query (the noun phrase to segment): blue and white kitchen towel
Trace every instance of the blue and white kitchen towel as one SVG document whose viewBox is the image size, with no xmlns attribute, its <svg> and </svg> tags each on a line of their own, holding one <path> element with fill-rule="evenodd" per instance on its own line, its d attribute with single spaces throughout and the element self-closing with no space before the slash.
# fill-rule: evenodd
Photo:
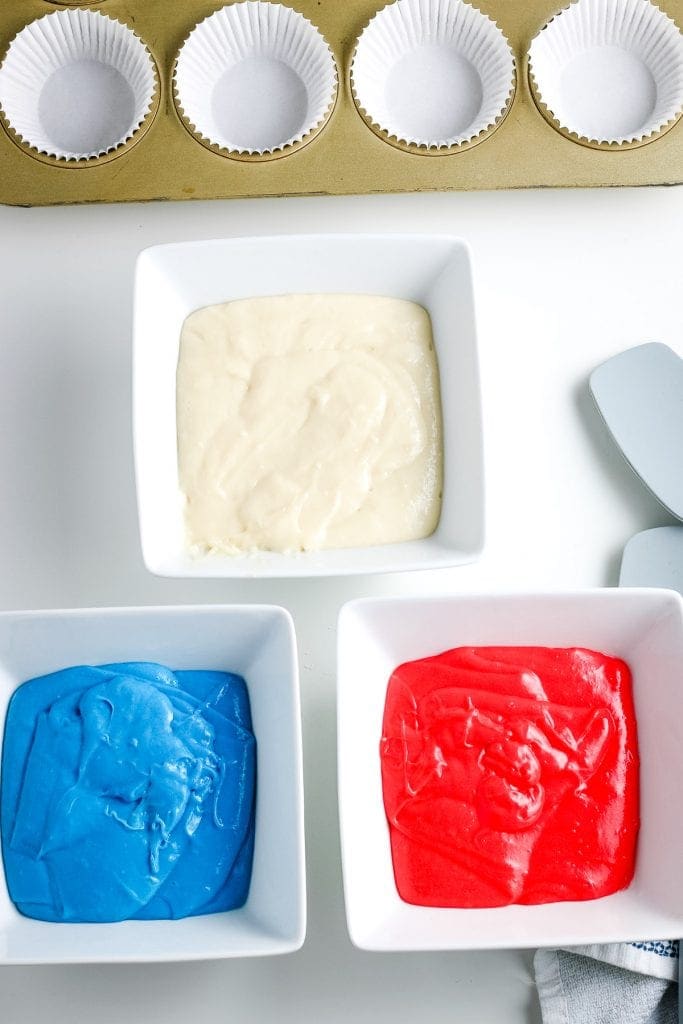
<svg viewBox="0 0 683 1024">
<path fill-rule="evenodd" d="M 676 940 L 620 944 L 590 945 L 563 950 L 542 948 L 535 954 L 534 967 L 544 1024 L 678 1024 L 678 985 L 673 983 L 678 979 L 679 944 Z"/>
</svg>

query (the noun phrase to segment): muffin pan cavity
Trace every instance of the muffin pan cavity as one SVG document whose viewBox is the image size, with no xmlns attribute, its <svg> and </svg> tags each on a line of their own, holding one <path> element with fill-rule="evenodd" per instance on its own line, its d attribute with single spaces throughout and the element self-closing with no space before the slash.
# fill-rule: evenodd
<svg viewBox="0 0 683 1024">
<path fill-rule="evenodd" d="M 337 84 L 336 66 L 329 47 L 320 33 L 308 20 L 292 9 L 279 4 L 249 0 L 223 8 L 196 26 L 181 49 L 175 66 L 174 91 L 177 106 L 187 125 L 202 140 L 232 155 L 271 155 L 301 142 L 323 125 L 334 103 Z"/>
<path fill-rule="evenodd" d="M 508 110 L 514 92 L 515 64 L 511 48 L 497 25 L 473 7 L 461 0 L 399 0 L 379 11 L 359 37 L 350 72 L 354 97 L 362 115 L 392 141 L 439 151 L 469 143 L 493 129 Z"/>
<path fill-rule="evenodd" d="M 650 140 L 683 114 L 683 36 L 674 22 L 649 0 L 578 0 L 550 22 L 532 42 L 529 55 L 529 68 L 532 87 L 541 110 L 559 130 L 583 143 L 604 146 L 640 145 Z"/>
<path fill-rule="evenodd" d="M 105 155 L 133 139 L 153 107 L 156 90 L 156 75 L 154 63 L 147 49 L 136 34 L 124 24 L 99 12 L 78 9 L 55 11 L 25 26 L 11 43 L 0 71 L 0 103 L 7 125 L 20 143 L 45 156 L 68 161 L 85 161 Z"/>
</svg>

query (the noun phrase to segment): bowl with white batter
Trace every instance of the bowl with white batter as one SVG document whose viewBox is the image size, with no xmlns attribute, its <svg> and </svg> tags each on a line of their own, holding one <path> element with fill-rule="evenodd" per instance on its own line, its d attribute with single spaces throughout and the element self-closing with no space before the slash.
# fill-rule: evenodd
<svg viewBox="0 0 683 1024">
<path fill-rule="evenodd" d="M 346 234 L 233 239 L 159 246 L 142 252 L 137 263 L 134 338 L 134 438 L 141 544 L 147 568 L 157 575 L 199 577 L 295 577 L 395 571 L 457 565 L 475 560 L 483 544 L 483 465 L 476 335 L 469 255 L 465 243 L 451 236 Z"/>
</svg>

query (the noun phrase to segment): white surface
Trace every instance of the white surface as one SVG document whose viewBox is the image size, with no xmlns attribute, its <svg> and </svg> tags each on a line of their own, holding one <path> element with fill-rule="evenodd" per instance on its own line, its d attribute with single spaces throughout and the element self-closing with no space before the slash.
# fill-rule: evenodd
<svg viewBox="0 0 683 1024">
<path fill-rule="evenodd" d="M 98 665 L 129 661 L 150 661 L 175 669 L 202 669 L 237 672 L 246 679 L 257 746 L 256 826 L 252 878 L 247 902 L 237 911 L 175 921 L 127 921 L 119 924 L 57 925 L 20 916 L 10 901 L 3 870 L 0 865 L 0 964 L 127 961 L 153 961 L 271 955 L 291 952 L 301 947 L 305 929 L 305 898 L 300 706 L 294 631 L 290 616 L 280 608 L 265 606 L 188 608 L 109 609 L 98 611 L 0 613 L 0 729 L 4 724 L 8 703 L 16 688 L 29 679 L 76 665 Z"/>
<path fill-rule="evenodd" d="M 495 586 L 531 588 L 616 585 L 622 547 L 636 531 L 671 522 L 616 452 L 587 391 L 587 377 L 595 365 L 621 350 L 648 340 L 661 340 L 683 354 L 680 284 L 683 267 L 683 189 L 662 189 L 368 197 L 31 210 L 0 209 L 0 464 L 3 482 L 0 518 L 0 604 L 5 608 L 238 601 L 283 603 L 292 611 L 300 640 L 309 899 L 307 940 L 301 952 L 286 957 L 207 964 L 132 967 L 6 968 L 0 971 L 0 1005 L 3 1024 L 63 1024 L 96 1018 L 98 1024 L 188 1024 L 281 1022 L 285 1024 L 409 1024 L 426 1015 L 435 1024 L 539 1024 L 529 955 L 518 953 L 368 954 L 351 947 L 344 920 L 337 824 L 334 703 L 336 618 L 341 603 L 357 596 L 481 591 Z M 439 231 L 461 235 L 471 243 L 478 310 L 487 476 L 487 546 L 480 562 L 462 568 L 368 579 L 276 581 L 164 580 L 146 573 L 139 553 L 130 425 L 132 291 L 135 256 L 145 246 L 184 239 L 314 231 Z"/>
<path fill-rule="evenodd" d="M 143 555 L 148 569 L 163 576 L 292 577 L 451 566 L 474 560 L 483 545 L 484 508 L 480 394 L 470 262 L 466 246 L 459 240 L 443 236 L 379 236 L 353 237 L 313 235 L 296 237 L 244 239 L 153 248 L 141 255 L 136 269 L 133 378 L 134 436 L 138 502 Z M 264 552 L 246 555 L 191 557 L 187 547 L 182 496 L 177 479 L 176 376 L 181 328 L 186 317 L 197 309 L 235 299 L 283 294 L 332 292 L 378 295 L 414 301 L 426 308 L 431 318 L 441 386 L 444 445 L 444 480 L 441 516 L 437 529 L 430 537 L 398 544 L 290 554 Z"/>
<path fill-rule="evenodd" d="M 683 892 L 678 853 L 683 843 L 683 824 L 670 810 L 678 801 L 683 770 L 683 724 L 677 712 L 680 705 L 680 667 L 683 662 L 683 599 L 668 591 L 603 588 L 565 593 L 487 595 L 352 602 L 343 609 L 339 623 L 338 697 L 338 764 L 342 854 L 347 915 L 354 943 L 367 950 L 489 949 L 534 946 L 559 947 L 630 940 L 676 938 L 683 933 Z M 631 669 L 640 758 L 641 826 L 634 879 L 627 889 L 597 900 L 479 909 L 449 909 L 414 906 L 401 901 L 395 886 L 387 822 L 383 804 L 379 746 L 388 680 L 398 665 L 460 646 L 537 645 L 552 647 L 583 647 L 624 659 Z"/>
</svg>

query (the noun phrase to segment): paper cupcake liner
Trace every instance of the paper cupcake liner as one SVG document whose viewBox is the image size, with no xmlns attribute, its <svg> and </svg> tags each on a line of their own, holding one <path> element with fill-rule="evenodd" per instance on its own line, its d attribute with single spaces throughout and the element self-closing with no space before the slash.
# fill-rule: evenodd
<svg viewBox="0 0 683 1024">
<path fill-rule="evenodd" d="M 175 96 L 181 115 L 190 128 L 202 139 L 232 154 L 266 155 L 277 152 L 302 141 L 325 122 L 333 106 L 337 88 L 336 65 L 330 47 L 316 27 L 301 14 L 278 3 L 247 0 L 220 9 L 195 27 L 178 53 L 174 75 Z"/>
<path fill-rule="evenodd" d="M 155 67 L 149 51 L 129 27 L 101 13 L 79 9 L 56 11 L 28 24 L 12 41 L 0 69 L 0 107 L 8 124 L 20 141 L 44 155 L 65 160 L 85 160 L 103 155 L 127 142 L 141 126 L 153 104 L 156 87 Z"/>
<path fill-rule="evenodd" d="M 515 62 L 509 43 L 497 25 L 482 13 L 462 0 L 397 0 L 376 14 L 358 39 L 351 67 L 351 83 L 356 103 L 372 124 L 388 136 L 408 145 L 441 149 L 465 144 L 492 130 L 507 112 L 513 97 L 515 85 Z"/>
<path fill-rule="evenodd" d="M 532 42 L 528 55 L 531 84 L 542 109 L 561 130 L 589 143 L 619 145 L 646 141 L 679 117 L 683 111 L 683 36 L 674 22 L 649 0 L 578 0 L 550 21 Z"/>
</svg>

